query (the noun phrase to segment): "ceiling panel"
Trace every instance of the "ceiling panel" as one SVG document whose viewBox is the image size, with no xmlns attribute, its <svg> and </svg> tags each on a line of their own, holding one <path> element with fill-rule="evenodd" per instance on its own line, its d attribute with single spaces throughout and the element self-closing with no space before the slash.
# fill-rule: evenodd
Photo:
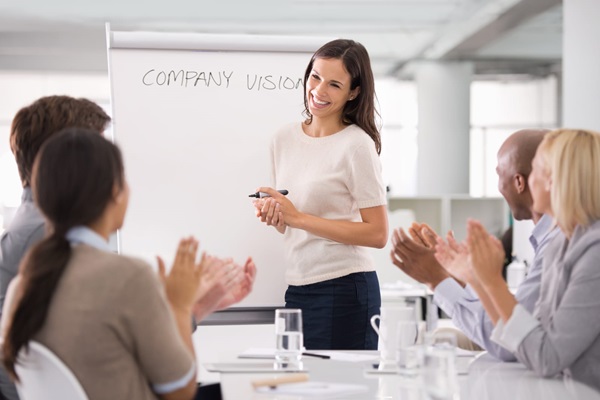
<svg viewBox="0 0 600 400">
<path fill-rule="evenodd" d="M 40 68 L 106 70 L 104 22 L 109 20 L 113 29 L 124 30 L 188 31 L 214 33 L 237 33 L 283 35 L 313 35 L 329 37 L 349 37 L 362 42 L 369 50 L 375 71 L 380 75 L 395 71 L 409 60 L 427 57 L 434 58 L 445 56 L 444 46 L 451 47 L 461 43 L 477 26 L 491 23 L 516 4 L 541 0 L 254 0 L 224 0 L 218 1 L 169 0 L 169 2 L 108 0 L 98 1 L 64 0 L 24 0 L 18 1 L 0 0 L 0 69 L 36 69 Z M 561 6 L 551 12 L 545 12 L 512 31 L 489 40 L 490 44 L 462 56 L 466 58 L 506 58 L 534 56 L 556 59 L 560 57 L 562 26 Z M 83 55 L 88 55 L 90 60 L 81 60 Z"/>
</svg>

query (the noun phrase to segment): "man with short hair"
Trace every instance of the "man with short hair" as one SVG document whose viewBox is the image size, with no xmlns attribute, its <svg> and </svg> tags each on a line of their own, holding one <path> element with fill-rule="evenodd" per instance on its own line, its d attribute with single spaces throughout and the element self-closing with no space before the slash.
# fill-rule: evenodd
<svg viewBox="0 0 600 400">
<path fill-rule="evenodd" d="M 395 229 L 392 238 L 394 248 L 391 253 L 392 261 L 396 266 L 414 279 L 429 286 L 434 293 L 434 301 L 452 320 L 455 325 L 473 342 L 498 359 L 505 361 L 516 361 L 515 355 L 491 340 L 491 335 L 497 318 L 489 316 L 472 288 L 453 278 L 434 258 L 436 234 L 428 227 L 415 224 L 409 230 L 412 238 L 401 229 Z M 520 130 L 511 135 L 502 145 L 497 155 L 498 188 L 508 204 L 515 219 L 520 220 L 532 219 L 536 225 L 529 239 L 535 251 L 535 255 L 527 276 L 516 292 L 516 300 L 532 313 L 539 296 L 541 283 L 542 263 L 546 247 L 553 237 L 562 233 L 552 225 L 552 217 L 535 213 L 532 208 L 533 203 L 527 179 L 531 171 L 531 164 L 537 148 L 548 130 Z"/>
<path fill-rule="evenodd" d="M 74 127 L 88 128 L 102 134 L 111 120 L 101 107 L 91 101 L 81 98 L 77 99 L 67 96 L 50 96 L 41 98 L 18 111 L 12 122 L 10 137 L 10 145 L 16 161 L 23 188 L 22 201 L 10 224 L 0 238 L 0 319 L 8 286 L 17 273 L 21 261 L 26 252 L 44 236 L 45 230 L 44 218 L 34 203 L 31 187 L 31 176 L 35 158 L 41 146 L 52 136 L 65 128 Z M 19 399 L 14 385 L 9 379 L 4 368 L 0 366 L 0 397 L 9 400 Z"/>
</svg>

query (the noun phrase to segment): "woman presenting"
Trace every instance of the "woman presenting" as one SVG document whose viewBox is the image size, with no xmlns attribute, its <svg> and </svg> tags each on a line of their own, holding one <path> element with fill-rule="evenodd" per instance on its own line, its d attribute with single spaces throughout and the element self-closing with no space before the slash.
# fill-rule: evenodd
<svg viewBox="0 0 600 400">
<path fill-rule="evenodd" d="M 274 227 L 284 235 L 285 255 L 287 262 L 286 281 L 289 285 L 285 295 L 286 308 L 302 308 L 304 324 L 304 344 L 307 349 L 377 349 L 377 337 L 369 322 L 371 317 L 379 312 L 381 302 L 379 284 L 373 263 L 366 247 L 382 248 L 386 244 L 388 231 L 385 189 L 382 181 L 380 160 L 381 140 L 375 121 L 375 100 L 374 80 L 367 51 L 362 45 L 351 40 L 334 40 L 321 47 L 311 58 L 304 76 L 304 122 L 290 124 L 279 130 L 272 141 L 271 148 L 273 182 L 277 188 L 289 190 L 287 197 L 268 187 L 257 188 L 273 197 L 255 200 L 257 215 L 263 222 Z"/>
</svg>

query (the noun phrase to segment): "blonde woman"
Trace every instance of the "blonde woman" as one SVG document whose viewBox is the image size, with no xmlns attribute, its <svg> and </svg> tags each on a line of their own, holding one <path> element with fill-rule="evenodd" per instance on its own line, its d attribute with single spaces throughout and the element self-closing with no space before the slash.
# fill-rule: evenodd
<svg viewBox="0 0 600 400">
<path fill-rule="evenodd" d="M 600 134 L 592 131 L 560 129 L 547 134 L 537 151 L 532 164 L 533 169 L 529 179 L 535 211 L 551 215 L 565 237 L 559 236 L 549 245 L 547 257 L 543 267 L 540 298 L 532 315 L 519 305 L 502 280 L 501 273 L 503 254 L 501 245 L 477 221 L 469 221 L 467 243 L 462 246 L 439 245 L 437 256 L 449 268 L 471 284 L 482 298 L 487 311 L 499 316 L 493 335 L 496 341 L 515 354 L 520 361 L 541 376 L 552 377 L 562 374 L 600 390 L 600 295 L 600 171 Z"/>
</svg>

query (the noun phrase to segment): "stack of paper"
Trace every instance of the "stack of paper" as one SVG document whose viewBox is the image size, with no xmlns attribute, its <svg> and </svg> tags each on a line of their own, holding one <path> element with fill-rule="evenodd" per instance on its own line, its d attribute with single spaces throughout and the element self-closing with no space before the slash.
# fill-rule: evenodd
<svg viewBox="0 0 600 400">
<path fill-rule="evenodd" d="M 330 397 L 334 397 L 359 393 L 363 393 L 368 391 L 368 387 L 364 385 L 349 384 L 318 382 L 302 382 L 300 383 L 278 385 L 276 388 L 264 387 L 257 388 L 256 391 L 260 393 L 279 394 L 296 395 L 319 398 Z"/>
</svg>

